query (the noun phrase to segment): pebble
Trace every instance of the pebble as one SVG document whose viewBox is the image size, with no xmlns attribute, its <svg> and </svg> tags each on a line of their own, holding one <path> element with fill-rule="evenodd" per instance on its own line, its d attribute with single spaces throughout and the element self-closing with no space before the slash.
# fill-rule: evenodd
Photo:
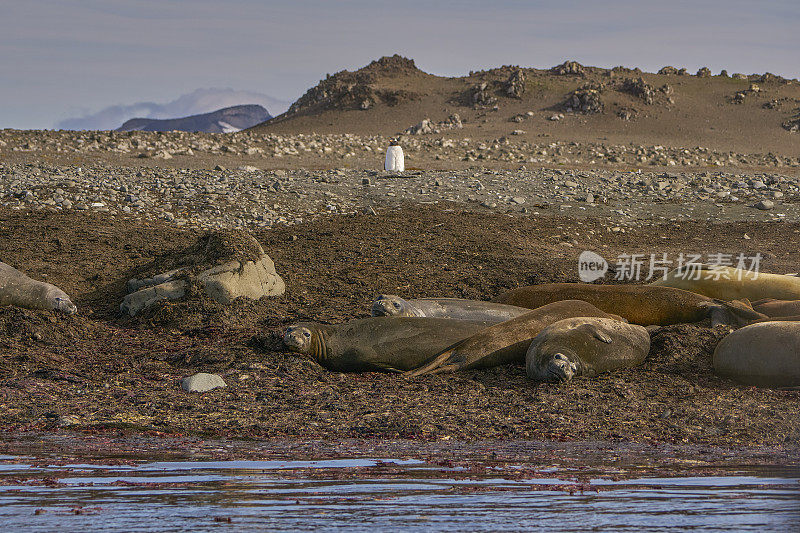
<svg viewBox="0 0 800 533">
<path fill-rule="evenodd" d="M 762 200 L 760 201 L 754 205 L 754 207 L 760 210 L 769 210 L 773 209 L 775 205 L 773 201 L 767 200 Z"/>
</svg>

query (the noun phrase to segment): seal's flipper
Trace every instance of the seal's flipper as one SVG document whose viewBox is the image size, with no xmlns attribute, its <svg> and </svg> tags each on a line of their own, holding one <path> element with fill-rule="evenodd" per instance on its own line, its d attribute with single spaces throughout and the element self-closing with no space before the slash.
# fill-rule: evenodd
<svg viewBox="0 0 800 533">
<path fill-rule="evenodd" d="M 455 350 L 461 343 L 461 341 L 446 350 L 427 363 L 415 369 L 405 372 L 404 375 L 409 377 L 439 373 L 450 370 L 457 370 L 459 363 L 450 359 L 454 358 Z"/>
<path fill-rule="evenodd" d="M 579 326 L 575 328 L 575 329 L 584 331 L 593 337 L 605 343 L 612 343 L 612 338 L 608 334 L 602 331 L 595 324 L 587 323 Z"/>
<path fill-rule="evenodd" d="M 403 373 L 403 371 L 396 368 L 386 363 L 382 362 L 374 362 L 371 363 L 375 370 L 382 372 L 393 373 Z"/>
</svg>

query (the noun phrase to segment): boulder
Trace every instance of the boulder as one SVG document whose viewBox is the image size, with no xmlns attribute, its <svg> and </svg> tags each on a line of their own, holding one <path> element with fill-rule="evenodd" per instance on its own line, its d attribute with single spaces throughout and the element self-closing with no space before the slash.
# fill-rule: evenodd
<svg viewBox="0 0 800 533">
<path fill-rule="evenodd" d="M 217 232 L 202 236 L 196 244 L 172 258 L 168 263 L 181 266 L 142 280 L 133 279 L 128 282 L 129 293 L 124 299 L 119 309 L 132 317 L 159 301 L 180 299 L 187 294 L 190 285 L 201 287 L 208 296 L 222 304 L 229 304 L 239 296 L 255 300 L 265 296 L 281 296 L 285 291 L 285 283 L 275 269 L 274 263 L 255 239 L 245 232 Z"/>
<path fill-rule="evenodd" d="M 264 296 L 279 296 L 285 292 L 285 284 L 281 277 L 276 273 L 274 263 L 265 253 L 259 260 L 243 262 L 233 261 L 216 266 L 201 273 L 197 278 L 205 289 L 206 293 L 219 303 L 228 304 L 238 297 L 244 297 L 256 300 Z"/>
<path fill-rule="evenodd" d="M 208 373 L 198 373 L 181 380 L 181 387 L 188 392 L 206 392 L 218 388 L 226 387 L 226 384 L 220 375 Z"/>
</svg>

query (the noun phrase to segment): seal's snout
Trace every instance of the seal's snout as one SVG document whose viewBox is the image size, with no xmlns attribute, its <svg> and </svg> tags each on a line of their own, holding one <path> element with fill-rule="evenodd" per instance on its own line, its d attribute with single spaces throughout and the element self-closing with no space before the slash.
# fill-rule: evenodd
<svg viewBox="0 0 800 533">
<path fill-rule="evenodd" d="M 570 359 L 563 354 L 559 353 L 556 353 L 547 365 L 547 374 L 554 382 L 563 382 L 570 381 L 575 374 L 577 367 Z"/>
<path fill-rule="evenodd" d="M 64 298 L 56 298 L 56 302 L 55 309 L 68 315 L 74 315 L 77 311 L 77 306 L 68 299 Z"/>
<path fill-rule="evenodd" d="M 307 352 L 309 350 L 311 343 L 311 332 L 308 328 L 293 326 L 287 329 L 283 337 L 283 341 L 287 348 L 292 351 L 303 353 Z"/>
</svg>

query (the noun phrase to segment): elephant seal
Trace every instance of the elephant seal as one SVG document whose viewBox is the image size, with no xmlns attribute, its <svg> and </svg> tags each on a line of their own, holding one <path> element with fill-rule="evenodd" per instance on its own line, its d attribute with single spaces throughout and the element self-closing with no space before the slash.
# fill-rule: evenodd
<svg viewBox="0 0 800 533">
<path fill-rule="evenodd" d="M 32 309 L 55 310 L 71 315 L 76 312 L 77 308 L 66 293 L 54 285 L 32 279 L 20 271 L 0 261 L 0 305 L 13 305 L 24 308 Z"/>
<path fill-rule="evenodd" d="M 790 322 L 794 321 L 796 322 L 800 322 L 800 315 L 788 315 L 784 316 L 777 316 L 760 319 L 751 322 L 750 324 L 754 324 L 768 322 Z"/>
<path fill-rule="evenodd" d="M 744 384 L 765 387 L 800 387 L 800 322 L 792 321 L 773 321 L 750 325 L 735 331 L 724 337 L 718 344 L 713 355 L 713 366 L 716 373 Z"/>
<path fill-rule="evenodd" d="M 372 316 L 396 316 L 442 318 L 473 321 L 484 321 L 492 323 L 496 323 L 515 318 L 530 311 L 529 309 L 490 302 L 452 298 L 431 298 L 406 300 L 396 295 L 379 295 L 372 304 L 371 309 Z"/>
<path fill-rule="evenodd" d="M 528 377 L 538 381 L 561 382 L 570 380 L 575 376 L 586 376 L 593 377 L 600 373 L 638 365 L 644 361 L 650 349 L 650 338 L 646 329 L 641 326 L 606 318 L 588 318 L 582 317 L 562 320 L 547 327 L 534 338 L 526 354 L 526 372 Z"/>
<path fill-rule="evenodd" d="M 800 300 L 778 300 L 776 299 L 768 298 L 753 302 L 752 305 L 753 309 L 769 317 L 778 317 L 795 316 L 800 315 Z"/>
<path fill-rule="evenodd" d="M 682 267 L 670 271 L 665 278 L 652 282 L 652 286 L 670 287 L 687 290 L 713 298 L 725 300 L 734 300 L 746 298 L 752 301 L 768 298 L 787 300 L 800 300 L 800 278 L 793 276 L 757 272 L 722 266 L 700 264 Z M 698 275 L 700 279 L 689 279 Z"/>
<path fill-rule="evenodd" d="M 496 366 L 508 363 L 524 361 L 525 354 L 532 339 L 546 327 L 563 319 L 575 317 L 602 317 L 622 320 L 621 318 L 607 313 L 586 302 L 578 300 L 566 300 L 548 304 L 533 310 L 516 318 L 493 325 L 446 349 L 428 363 L 407 373 L 408 376 L 414 376 L 466 369 Z"/>
<path fill-rule="evenodd" d="M 623 285 L 598 285 L 579 283 L 556 283 L 528 286 L 510 290 L 495 300 L 500 303 L 533 309 L 552 302 L 572 299 L 585 301 L 608 313 L 619 315 L 632 323 L 644 326 L 653 325 L 665 325 L 696 322 L 710 317 L 714 324 L 720 323 L 739 326 L 766 316 L 756 312 L 744 302 L 724 302 L 677 288 L 627 284 Z"/>
<path fill-rule="evenodd" d="M 302 323 L 290 326 L 283 336 L 284 343 L 291 351 L 307 355 L 322 366 L 330 370 L 346 372 L 371 371 L 401 372 L 417 368 L 451 345 L 472 335 L 487 325 L 482 323 L 436 318 L 377 317 L 357 320 L 337 325 L 327 325 L 315 323 Z"/>
</svg>

